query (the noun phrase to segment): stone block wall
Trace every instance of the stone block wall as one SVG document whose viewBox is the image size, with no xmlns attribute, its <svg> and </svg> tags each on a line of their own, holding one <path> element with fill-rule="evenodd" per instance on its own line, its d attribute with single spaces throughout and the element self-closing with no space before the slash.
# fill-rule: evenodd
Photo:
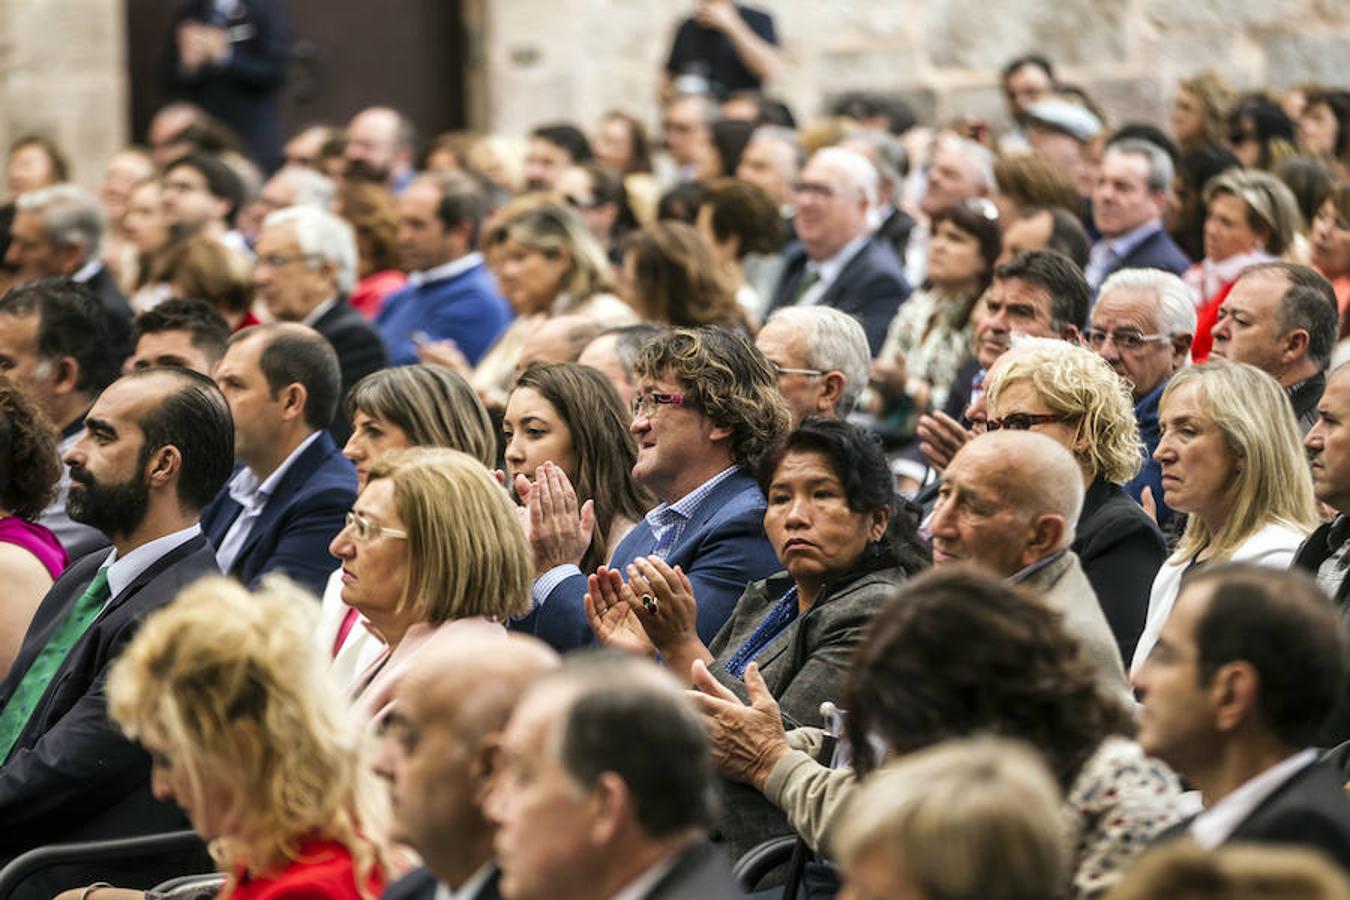
<svg viewBox="0 0 1350 900">
<path fill-rule="evenodd" d="M 1350 2 L 1343 0 L 881 0 L 758 0 L 775 18 L 789 63 L 773 90 L 806 119 L 822 112 L 829 95 L 851 89 L 876 89 L 908 97 L 922 116 L 943 120 L 963 112 L 985 117 L 999 127 L 1007 124 L 996 75 L 1004 61 L 1024 52 L 1042 52 L 1056 63 L 1061 79 L 1084 86 L 1115 119 L 1140 118 L 1162 122 L 1177 79 L 1208 69 L 1219 71 L 1240 88 L 1267 85 L 1279 89 L 1310 80 L 1350 85 Z M 693 7 L 691 0 L 489 0 L 483 34 L 487 115 L 479 126 L 516 134 L 542 121 L 567 118 L 589 125 L 608 107 L 625 108 L 654 122 L 658 77 L 676 22 Z"/>
<path fill-rule="evenodd" d="M 0 149 L 21 135 L 34 131 L 52 138 L 71 156 L 74 180 L 91 187 L 98 183 L 105 160 L 125 142 L 127 126 L 125 44 L 125 16 L 122 0 L 0 0 Z"/>
</svg>

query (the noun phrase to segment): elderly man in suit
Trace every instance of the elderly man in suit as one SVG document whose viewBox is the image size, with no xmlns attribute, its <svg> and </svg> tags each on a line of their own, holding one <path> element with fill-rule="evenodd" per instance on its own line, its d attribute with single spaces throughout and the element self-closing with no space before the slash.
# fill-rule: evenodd
<svg viewBox="0 0 1350 900">
<path fill-rule="evenodd" d="M 1173 176 L 1173 164 L 1165 151 L 1153 144 L 1139 139 L 1125 139 L 1112 144 L 1105 154 L 1092 195 L 1093 222 L 1102 238 L 1091 249 L 1085 275 L 1095 293 L 1110 274 L 1128 268 L 1158 268 L 1180 276 L 1189 267 L 1190 261 L 1163 228 L 1162 217 Z"/>
<path fill-rule="evenodd" d="M 146 615 L 171 601 L 182 587 L 217 570 L 214 554 L 198 523 L 199 514 L 228 478 L 233 440 L 229 408 L 211 380 L 187 369 L 152 369 L 129 374 L 106 389 L 86 416 L 84 432 L 64 456 L 72 475 L 69 509 L 72 517 L 99 529 L 113 541 L 112 551 L 89 554 L 71 566 L 45 596 L 26 634 L 18 657 L 0 689 L 0 860 L 51 842 L 112 838 L 184 828 L 182 814 L 171 804 L 159 804 L 150 793 L 150 758 L 106 719 L 102 686 L 108 670 Z"/>
<path fill-rule="evenodd" d="M 503 895 L 514 900 L 561 900 L 626 897 L 636 900 L 725 899 L 740 897 L 726 860 L 705 838 L 712 811 L 712 765 L 703 726 L 672 678 L 648 662 L 602 652 L 574 658 L 530 687 L 514 710 L 502 738 L 502 769 L 485 806 L 497 829 L 495 842 Z"/>
<path fill-rule="evenodd" d="M 1321 762 L 1311 745 L 1340 695 L 1345 672 L 1344 639 L 1334 608 L 1309 575 L 1232 563 L 1195 573 L 1184 585 L 1154 649 L 1133 679 L 1141 703 L 1138 740 L 1144 751 L 1163 760 L 1200 792 L 1205 809 L 1184 828 L 1191 838 L 1208 849 L 1231 842 L 1296 844 L 1322 851 L 1344 868 L 1350 867 L 1350 804 L 1343 791 L 1344 777 Z"/>
<path fill-rule="evenodd" d="M 786 250 L 784 270 L 771 302 L 771 310 L 789 306 L 826 305 L 850 314 L 862 321 L 873 355 L 878 351 L 900 304 L 909 296 L 910 289 L 891 243 L 871 233 L 868 212 L 877 204 L 878 180 L 876 169 L 859 152 L 840 148 L 827 148 L 817 152 L 802 171 L 795 189 L 796 214 L 794 222 L 799 244 Z"/>
<path fill-rule="evenodd" d="M 481 808 L 499 765 L 497 751 L 500 734 L 521 695 L 537 677 L 559 665 L 557 655 L 539 641 L 526 636 L 454 631 L 437 634 L 420 654 L 398 684 L 374 767 L 389 784 L 394 816 L 393 838 L 416 849 L 424 864 L 387 888 L 383 900 L 433 900 L 445 896 L 474 900 L 497 900 L 499 873 L 493 854 L 494 829 Z"/>
<path fill-rule="evenodd" d="M 326 340 L 311 329 L 292 323 L 272 323 L 235 333 L 214 375 L 233 412 L 238 467 L 226 487 L 202 514 L 202 526 L 214 544 L 221 571 L 253 587 L 267 572 L 281 571 L 319 596 L 333 567 L 328 548 L 356 499 L 356 474 L 325 429 L 333 417 L 338 401 L 339 380 L 337 356 Z"/>
<path fill-rule="evenodd" d="M 257 244 L 252 280 L 256 293 L 277 321 L 298 322 L 313 328 L 326 338 L 336 352 L 341 374 L 340 401 L 352 385 L 367 375 L 387 365 L 387 355 L 380 335 L 346 300 L 356 283 L 357 251 L 350 225 L 331 213 L 313 206 L 295 206 L 270 213 L 263 223 Z M 337 444 L 344 444 L 352 430 L 340 408 L 327 426 Z"/>
<path fill-rule="evenodd" d="M 698 603 L 697 632 L 706 645 L 726 621 L 746 585 L 779 570 L 780 565 L 761 524 L 767 503 L 749 468 L 783 436 L 790 420 L 769 362 L 745 337 L 722 328 L 673 329 L 644 343 L 633 366 L 638 385 L 631 428 L 640 448 L 631 476 L 661 501 L 615 548 L 608 567 L 600 567 L 596 576 L 628 578 L 641 589 L 643 584 L 633 564 L 639 557 L 655 556 L 683 570 L 692 583 Z M 517 475 L 516 489 L 530 510 L 529 536 L 535 555 L 534 611 L 512 627 L 534 633 L 561 652 L 594 642 L 583 607 L 588 580 L 578 565 L 591 538 L 594 518 L 589 505 L 579 510 L 572 486 L 556 473 L 548 480 L 531 485 L 524 475 Z"/>
</svg>

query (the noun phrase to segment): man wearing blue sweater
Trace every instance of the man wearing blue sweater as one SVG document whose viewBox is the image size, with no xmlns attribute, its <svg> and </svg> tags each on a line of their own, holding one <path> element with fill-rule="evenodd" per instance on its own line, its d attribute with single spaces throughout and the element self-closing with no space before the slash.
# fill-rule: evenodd
<svg viewBox="0 0 1350 900">
<path fill-rule="evenodd" d="M 375 321 L 394 366 L 419 363 L 417 342 L 452 340 L 471 365 L 476 363 L 508 324 L 512 314 L 475 248 L 481 223 L 487 213 L 487 201 L 480 187 L 467 176 L 453 173 L 419 176 L 398 199 L 399 223 L 397 241 L 401 259 L 411 271 L 407 286 L 386 298 Z"/>
</svg>

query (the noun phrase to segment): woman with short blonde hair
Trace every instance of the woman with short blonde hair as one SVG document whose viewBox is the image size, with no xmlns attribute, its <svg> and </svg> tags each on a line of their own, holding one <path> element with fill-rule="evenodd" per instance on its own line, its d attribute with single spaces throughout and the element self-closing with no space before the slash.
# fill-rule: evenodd
<svg viewBox="0 0 1350 900">
<path fill-rule="evenodd" d="M 1159 420 L 1162 436 L 1153 458 L 1160 463 L 1166 505 L 1188 515 L 1186 527 L 1172 556 L 1161 567 L 1151 590 L 1147 621 L 1130 668 L 1136 671 L 1152 648 L 1175 601 L 1184 574 L 1194 567 L 1226 559 L 1283 569 L 1288 568 L 1298 547 L 1319 522 L 1306 455 L 1288 395 L 1273 377 L 1246 363 L 1224 362 L 1181 369 L 1170 380 L 1159 403 Z"/>
<path fill-rule="evenodd" d="M 360 758 L 361 736 L 326 674 L 324 662 L 311 641 L 312 605 L 301 588 L 280 577 L 269 577 L 255 594 L 230 579 L 212 577 L 191 585 L 169 606 L 151 615 L 112 669 L 108 684 L 108 712 L 128 736 L 141 742 L 152 756 L 152 785 L 157 797 L 178 802 L 227 875 L 221 898 L 276 896 L 327 885 L 333 898 L 378 898 L 385 880 L 382 806 L 371 768 Z"/>
<path fill-rule="evenodd" d="M 986 400 L 991 427 L 1035 430 L 1057 441 L 1075 455 L 1081 469 L 1086 493 L 1070 550 L 1077 554 L 1113 632 L 1124 663 L 1128 663 L 1146 620 L 1150 587 L 1168 552 L 1160 530 L 1140 507 L 1122 488 L 1140 471 L 1144 453 L 1129 387 L 1099 354 L 1067 342 L 1037 340 L 1018 342 L 993 365 L 986 380 Z"/>
<path fill-rule="evenodd" d="M 1057 895 L 1067 878 L 1070 856 L 1059 788 L 1044 763 L 1024 744 L 1007 739 L 975 738 L 947 742 L 904 756 L 868 777 L 850 799 L 832 844 L 847 879 L 841 898 L 920 896 L 928 900 L 1040 900 Z"/>
</svg>

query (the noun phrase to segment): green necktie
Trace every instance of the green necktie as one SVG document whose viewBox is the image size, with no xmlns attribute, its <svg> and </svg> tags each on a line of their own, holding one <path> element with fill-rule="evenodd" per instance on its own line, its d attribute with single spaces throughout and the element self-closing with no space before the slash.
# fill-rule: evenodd
<svg viewBox="0 0 1350 900">
<path fill-rule="evenodd" d="M 791 305 L 797 305 L 802 299 L 821 279 L 821 275 L 818 268 L 808 268 L 804 274 L 795 291 L 792 298 Z"/>
<path fill-rule="evenodd" d="M 0 759 L 6 760 L 55 674 L 65 660 L 70 650 L 92 623 L 109 597 L 107 566 L 100 569 L 86 590 L 54 632 L 46 644 L 28 668 L 9 701 L 0 712 Z"/>
</svg>

